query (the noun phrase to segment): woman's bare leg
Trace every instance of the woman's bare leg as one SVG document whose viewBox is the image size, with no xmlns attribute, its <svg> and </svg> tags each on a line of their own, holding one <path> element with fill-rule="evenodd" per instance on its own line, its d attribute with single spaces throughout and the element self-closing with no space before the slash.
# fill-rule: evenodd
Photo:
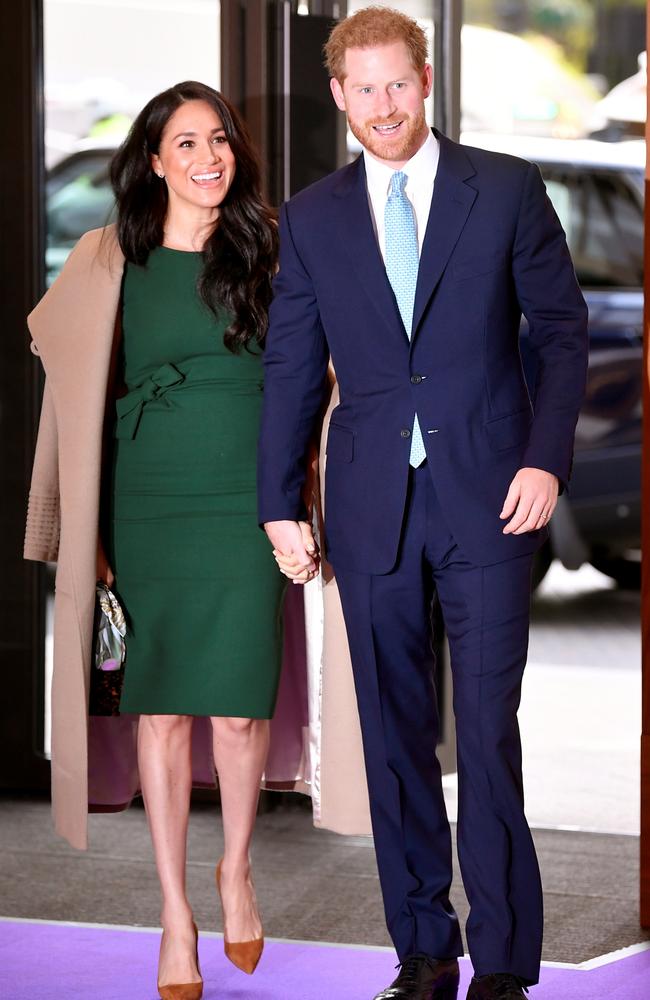
<svg viewBox="0 0 650 1000">
<path fill-rule="evenodd" d="M 268 753 L 270 725 L 268 720 L 217 717 L 212 719 L 214 755 L 219 780 L 224 836 L 224 853 L 221 871 L 221 887 L 227 919 L 226 936 L 229 942 L 236 943 L 252 940 L 262 936 L 262 927 L 250 875 L 249 851 L 255 821 L 261 781 Z"/>
<path fill-rule="evenodd" d="M 158 978 L 159 985 L 197 982 L 200 978 L 196 962 L 192 911 L 186 895 L 186 846 L 191 787 L 191 744 L 192 716 L 141 715 L 138 732 L 138 761 L 143 794 L 152 840 L 162 895 L 161 921 L 164 933 L 161 944 Z"/>
</svg>

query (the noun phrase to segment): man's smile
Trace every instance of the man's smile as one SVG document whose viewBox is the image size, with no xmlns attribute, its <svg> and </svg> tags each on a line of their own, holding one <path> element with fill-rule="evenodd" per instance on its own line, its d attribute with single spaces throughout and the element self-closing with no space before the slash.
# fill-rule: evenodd
<svg viewBox="0 0 650 1000">
<path fill-rule="evenodd" d="M 403 120 L 388 124 L 376 124 L 372 126 L 374 131 L 383 136 L 388 136 L 395 133 L 403 123 Z"/>
</svg>

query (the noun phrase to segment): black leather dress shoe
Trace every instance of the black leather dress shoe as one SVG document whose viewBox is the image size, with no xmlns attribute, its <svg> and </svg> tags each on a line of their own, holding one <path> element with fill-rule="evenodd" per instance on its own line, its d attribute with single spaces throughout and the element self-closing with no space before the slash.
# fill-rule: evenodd
<svg viewBox="0 0 650 1000">
<path fill-rule="evenodd" d="M 467 995 L 467 1000 L 522 1000 L 528 991 L 517 976 L 510 974 L 491 974 L 472 979 Z"/>
<path fill-rule="evenodd" d="M 456 1000 L 459 982 L 459 969 L 457 960 L 436 960 L 424 954 L 416 954 L 406 958 L 400 965 L 399 974 L 392 984 L 375 997 L 375 1000 Z"/>
</svg>

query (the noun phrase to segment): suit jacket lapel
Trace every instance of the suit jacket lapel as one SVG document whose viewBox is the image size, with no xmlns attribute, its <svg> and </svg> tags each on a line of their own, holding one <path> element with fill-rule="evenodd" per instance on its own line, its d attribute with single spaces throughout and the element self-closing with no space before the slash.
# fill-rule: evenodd
<svg viewBox="0 0 650 1000">
<path fill-rule="evenodd" d="M 425 309 L 443 273 L 449 258 L 459 238 L 477 195 L 477 190 L 465 182 L 474 175 L 475 171 L 466 153 L 461 146 L 434 130 L 440 144 L 440 156 L 430 211 L 421 254 L 415 298 L 411 344 L 415 340 Z"/>
<path fill-rule="evenodd" d="M 372 224 L 366 184 L 366 175 L 362 155 L 344 171 L 334 192 L 339 202 L 343 237 L 342 244 L 361 283 L 373 304 L 380 319 L 394 335 L 397 330 L 406 341 L 406 336 L 393 291 L 390 285 Z"/>
</svg>

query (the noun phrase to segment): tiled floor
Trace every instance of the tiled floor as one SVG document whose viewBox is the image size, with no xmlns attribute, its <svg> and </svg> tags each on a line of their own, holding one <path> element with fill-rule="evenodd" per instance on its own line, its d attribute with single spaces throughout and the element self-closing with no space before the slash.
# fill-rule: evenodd
<svg viewBox="0 0 650 1000">
<path fill-rule="evenodd" d="M 159 920 L 158 890 L 144 810 L 136 806 L 124 814 L 92 815 L 89 852 L 75 852 L 52 833 L 47 802 L 0 800 L 0 916 L 157 927 Z M 277 938 L 388 946 L 372 844 L 368 838 L 347 838 L 312 828 L 310 812 L 295 799 L 258 818 L 254 849 L 255 878 L 267 935 Z M 543 958 L 576 964 L 647 939 L 638 926 L 638 839 L 630 836 L 619 837 L 548 831 L 535 831 L 545 892 L 546 924 Z M 202 930 L 220 930 L 220 915 L 214 889 L 214 864 L 223 846 L 217 807 L 205 804 L 193 809 L 189 838 L 188 892 Z M 457 869 L 451 897 L 463 922 L 467 915 L 467 905 Z"/>
<path fill-rule="evenodd" d="M 520 716 L 524 742 L 528 815 L 534 824 L 545 890 L 546 916 L 544 959 L 576 964 L 647 939 L 638 926 L 638 764 L 640 652 L 638 595 L 613 590 L 608 580 L 589 567 L 570 575 L 555 565 L 535 599 L 529 664 Z M 1 916 L 152 927 L 158 924 L 158 892 L 144 812 L 136 806 L 126 814 L 91 817 L 91 851 L 81 855 L 53 835 L 46 801 L 0 798 L 0 912 Z M 256 880 L 267 933 L 270 937 L 388 946 L 372 844 L 365 838 L 343 838 L 312 828 L 308 802 L 293 798 L 259 817 L 254 853 Z M 213 866 L 222 846 L 217 806 L 202 804 L 193 810 L 189 841 L 188 887 L 199 925 L 206 930 L 220 929 L 213 886 Z M 467 906 L 457 871 L 452 898 L 463 921 Z M 616 832 L 619 836 L 544 829 L 552 826 Z M 446 778 L 449 808 L 454 813 L 454 777 Z"/>
</svg>

